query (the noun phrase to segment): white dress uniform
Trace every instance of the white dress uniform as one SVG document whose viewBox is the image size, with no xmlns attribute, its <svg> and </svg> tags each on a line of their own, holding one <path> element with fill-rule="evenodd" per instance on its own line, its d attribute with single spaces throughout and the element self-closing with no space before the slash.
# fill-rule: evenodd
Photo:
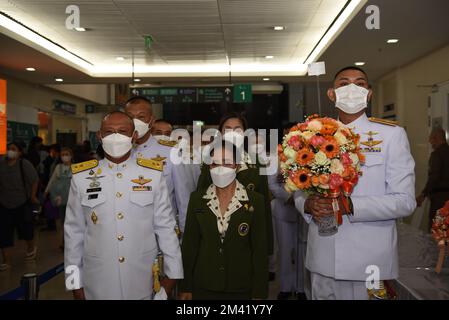
<svg viewBox="0 0 449 320">
<path fill-rule="evenodd" d="M 307 234 L 308 226 L 293 204 L 288 204 L 291 194 L 286 191 L 282 182 L 278 182 L 278 173 L 268 176 L 269 188 L 274 198 L 272 201 L 272 212 L 274 219 L 274 223 L 278 245 L 278 253 L 280 269 L 279 276 L 280 292 L 305 292 L 310 285 L 305 285 L 305 257 L 307 241 Z"/>
<path fill-rule="evenodd" d="M 409 143 L 404 129 L 380 119 L 370 119 L 364 114 L 347 126 L 361 135 L 362 150 L 367 159 L 362 169 L 363 174 L 354 189 L 351 197 L 353 204 L 353 216 L 343 216 L 343 224 L 339 226 L 337 234 L 330 236 L 320 236 L 311 215 L 304 211 L 305 195 L 299 191 L 295 193 L 295 204 L 309 224 L 306 266 L 312 273 L 312 299 L 368 299 L 365 282 L 371 274 L 366 273 L 369 266 L 376 266 L 379 271 L 380 281 L 398 278 L 398 259 L 396 219 L 410 215 L 416 207 L 414 161 L 410 153 Z"/>
<path fill-rule="evenodd" d="M 131 157 L 126 161 L 117 165 L 105 159 L 100 161 L 93 160 L 72 166 L 73 176 L 71 184 L 64 228 L 65 236 L 65 268 L 72 266 L 78 267 L 80 272 L 80 288 L 84 288 L 86 299 L 153 299 L 153 284 L 152 267 L 158 252 L 157 242 L 164 255 L 164 272 L 171 279 L 183 279 L 182 261 L 179 243 L 175 231 L 175 221 L 173 217 L 173 209 L 168 198 L 167 186 L 162 174 L 162 164 L 149 160 L 138 160 L 139 164 Z M 68 290 L 79 289 L 75 287 Z"/>
<path fill-rule="evenodd" d="M 171 157 L 172 148 L 176 148 L 174 143 L 155 139 L 152 135 L 144 144 L 136 145 L 133 149 L 132 157 L 137 158 L 153 159 L 157 161 L 164 161 L 164 168 L 163 173 L 166 180 L 172 204 L 175 209 L 174 214 L 176 215 L 177 210 L 179 217 L 185 217 L 191 192 L 195 191 L 192 175 L 188 169 L 190 168 L 181 164 L 174 164 Z M 173 155 L 177 155 L 176 149 Z"/>
</svg>

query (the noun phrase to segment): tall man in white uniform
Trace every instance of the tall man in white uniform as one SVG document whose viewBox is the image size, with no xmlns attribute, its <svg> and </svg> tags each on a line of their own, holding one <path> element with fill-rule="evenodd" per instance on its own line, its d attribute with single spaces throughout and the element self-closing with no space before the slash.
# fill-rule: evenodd
<svg viewBox="0 0 449 320">
<path fill-rule="evenodd" d="M 167 182 L 168 190 L 172 204 L 175 209 L 174 215 L 177 211 L 179 216 L 185 216 L 187 211 L 188 202 L 192 191 L 195 190 L 190 172 L 187 171 L 185 166 L 174 164 L 170 156 L 172 148 L 176 146 L 176 141 L 171 141 L 159 134 L 159 140 L 152 135 L 151 131 L 154 121 L 151 102 L 144 97 L 138 96 L 129 99 L 125 107 L 125 111 L 134 121 L 138 135 L 133 150 L 132 156 L 136 158 L 141 158 L 150 159 L 158 161 L 162 161 L 164 165 L 163 174 Z"/>
<path fill-rule="evenodd" d="M 178 279 L 183 278 L 182 261 L 179 243 L 175 231 L 175 222 L 166 183 L 162 173 L 162 163 L 151 160 L 137 160 L 131 157 L 132 143 L 137 137 L 132 119 L 124 113 L 116 111 L 105 116 L 101 125 L 101 129 L 97 134 L 105 152 L 105 159 L 98 161 L 94 160 L 72 165 L 73 174 L 65 220 L 65 265 L 69 291 L 73 289 L 74 299 L 153 299 L 153 264 L 158 252 L 157 242 L 164 255 L 164 270 L 168 278 L 161 281 L 162 286 L 169 295 Z M 73 281 L 73 267 L 79 271 L 79 281 Z"/>
<path fill-rule="evenodd" d="M 339 120 L 360 134 L 363 152 L 367 160 L 362 167 L 363 173 L 351 196 L 352 209 L 343 216 L 343 224 L 339 226 L 337 234 L 330 236 L 319 236 L 316 221 L 322 216 L 333 215 L 332 200 L 315 196 L 306 197 L 300 190 L 295 193 L 295 205 L 304 216 L 309 225 L 306 267 L 311 271 L 312 291 L 312 299 L 369 299 L 368 288 L 372 289 L 366 282 L 374 271 L 379 271 L 379 280 L 390 280 L 398 277 L 398 260 L 396 219 L 410 215 L 416 208 L 414 163 L 405 130 L 390 122 L 380 119 L 368 118 L 365 111 L 373 93 L 369 87 L 367 74 L 357 67 L 347 67 L 337 73 L 334 82 L 334 88 L 328 89 L 328 97 L 338 107 Z"/>
</svg>

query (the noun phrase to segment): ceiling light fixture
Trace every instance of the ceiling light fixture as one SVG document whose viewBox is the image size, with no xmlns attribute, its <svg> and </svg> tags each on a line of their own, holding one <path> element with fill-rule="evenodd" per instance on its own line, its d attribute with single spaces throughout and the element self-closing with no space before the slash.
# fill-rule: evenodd
<svg viewBox="0 0 449 320">
<path fill-rule="evenodd" d="M 58 82 L 62 82 L 65 81 L 61 78 L 55 78 L 55 81 Z"/>
<path fill-rule="evenodd" d="M 353 0 L 347 5 L 327 31 L 304 62 L 305 65 L 315 62 L 325 51 L 330 45 L 345 28 L 356 14 L 359 12 L 362 7 L 366 4 L 367 0 Z"/>
<path fill-rule="evenodd" d="M 59 58 L 58 60 L 69 64 L 70 65 L 75 66 L 82 71 L 88 72 L 89 74 L 93 66 L 88 62 L 68 51 L 31 30 L 4 15 L 0 14 L 0 29 L 3 28 L 2 32 L 9 36 L 11 36 L 17 40 L 23 42 L 23 39 L 27 40 L 28 46 L 31 41 L 31 47 L 41 51 L 44 49 L 54 57 Z"/>
<path fill-rule="evenodd" d="M 283 26 L 275 26 L 274 25 L 273 30 L 277 31 L 281 31 L 285 30 L 285 27 Z"/>
<path fill-rule="evenodd" d="M 355 65 L 358 66 L 364 66 L 365 64 L 365 62 L 355 62 Z"/>
<path fill-rule="evenodd" d="M 399 39 L 388 39 L 387 42 L 389 44 L 395 44 L 399 42 Z"/>
<path fill-rule="evenodd" d="M 135 81 L 133 82 L 140 82 L 142 80 L 138 78 L 137 78 L 133 80 Z"/>
<path fill-rule="evenodd" d="M 275 57 L 271 55 L 268 55 L 264 57 L 267 59 L 272 59 Z"/>
<path fill-rule="evenodd" d="M 84 32 L 88 30 L 86 28 L 78 27 L 73 29 L 79 32 Z"/>
<path fill-rule="evenodd" d="M 37 70 L 36 69 L 32 67 L 27 67 L 26 70 L 27 71 L 33 72 Z"/>
<path fill-rule="evenodd" d="M 270 81 L 270 78 L 263 78 L 263 81 Z"/>
<path fill-rule="evenodd" d="M 123 57 L 119 56 L 115 58 L 117 59 L 116 60 L 120 61 L 124 61 L 126 59 Z"/>
</svg>

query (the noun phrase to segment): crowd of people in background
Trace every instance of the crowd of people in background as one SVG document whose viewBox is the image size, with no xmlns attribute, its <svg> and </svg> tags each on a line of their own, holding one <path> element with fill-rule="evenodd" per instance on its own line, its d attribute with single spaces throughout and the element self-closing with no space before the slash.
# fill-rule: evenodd
<svg viewBox="0 0 449 320">
<path fill-rule="evenodd" d="M 35 230 L 56 232 L 59 219 L 59 227 L 62 231 L 70 185 L 71 173 L 71 164 L 98 158 L 102 155 L 101 150 L 92 150 L 90 142 L 86 140 L 81 144 L 71 148 L 57 144 L 44 145 L 42 137 L 36 136 L 29 141 L 28 148 L 23 141 L 17 140 L 8 144 L 6 156 L 0 159 L 0 245 L 2 260 L 0 271 L 5 271 L 11 268 L 11 255 L 17 232 L 17 238 L 26 242 L 25 261 L 34 261 L 38 250 L 35 239 Z M 64 249 L 63 238 L 59 246 L 60 251 Z"/>
</svg>

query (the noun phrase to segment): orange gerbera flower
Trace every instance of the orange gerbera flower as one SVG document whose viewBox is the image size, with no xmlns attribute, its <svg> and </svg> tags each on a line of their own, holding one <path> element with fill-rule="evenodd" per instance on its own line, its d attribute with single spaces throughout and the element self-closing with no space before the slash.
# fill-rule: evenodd
<svg viewBox="0 0 449 320">
<path fill-rule="evenodd" d="M 323 126 L 320 132 L 323 135 L 334 135 L 338 128 L 337 122 L 333 119 L 329 118 L 322 118 L 321 121 Z"/>
<path fill-rule="evenodd" d="M 325 153 L 328 158 L 330 159 L 334 158 L 339 154 L 340 150 L 339 146 L 337 142 L 334 138 L 326 137 L 326 142 L 323 143 L 320 149 L 321 151 Z"/>
<path fill-rule="evenodd" d="M 299 129 L 297 125 L 293 126 L 289 131 L 290 132 L 298 131 Z"/>
<path fill-rule="evenodd" d="M 311 178 L 309 174 L 310 172 L 307 170 L 301 169 L 303 170 L 298 170 L 294 175 L 292 180 L 299 189 L 303 190 L 307 189 L 311 187 Z"/>
<path fill-rule="evenodd" d="M 311 179 L 311 183 L 314 187 L 318 187 L 320 185 L 320 181 L 319 176 L 312 176 Z"/>
<path fill-rule="evenodd" d="M 296 159 L 298 164 L 302 166 L 308 165 L 314 158 L 314 153 L 306 149 L 302 149 L 298 151 Z"/>
<path fill-rule="evenodd" d="M 366 158 L 364 154 L 360 152 L 357 153 L 359 160 L 362 164 L 365 163 Z"/>
</svg>

